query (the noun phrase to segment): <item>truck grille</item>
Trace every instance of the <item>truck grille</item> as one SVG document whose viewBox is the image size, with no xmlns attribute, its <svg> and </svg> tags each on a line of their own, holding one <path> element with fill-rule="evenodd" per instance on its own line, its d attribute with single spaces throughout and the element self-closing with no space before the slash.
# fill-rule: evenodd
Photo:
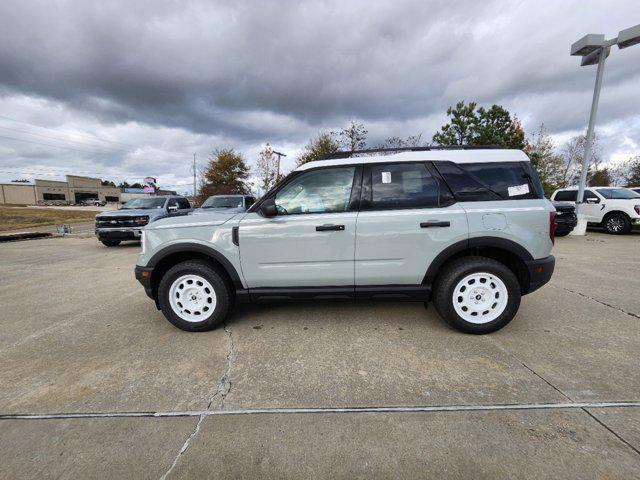
<svg viewBox="0 0 640 480">
<path fill-rule="evenodd" d="M 575 208 L 571 207 L 556 207 L 557 213 L 556 212 L 556 217 L 560 217 L 564 220 L 576 219 L 577 217 L 576 218 Z"/>
<path fill-rule="evenodd" d="M 115 228 L 136 227 L 140 227 L 149 222 L 147 217 L 145 223 L 140 223 L 136 220 L 142 217 L 120 216 L 114 216 L 112 217 L 96 217 L 96 228 Z"/>
</svg>

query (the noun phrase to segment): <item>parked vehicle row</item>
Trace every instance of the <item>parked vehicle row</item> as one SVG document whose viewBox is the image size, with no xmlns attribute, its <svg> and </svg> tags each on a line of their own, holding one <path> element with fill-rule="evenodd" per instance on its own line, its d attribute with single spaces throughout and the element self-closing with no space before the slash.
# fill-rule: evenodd
<svg viewBox="0 0 640 480">
<path fill-rule="evenodd" d="M 610 234 L 628 234 L 634 226 L 640 226 L 640 194 L 632 189 L 617 187 L 590 187 L 585 189 L 580 212 L 585 215 L 589 225 L 602 227 Z M 556 190 L 551 197 L 552 201 L 568 202 L 575 204 L 578 192 L 577 187 Z"/>
<path fill-rule="evenodd" d="M 245 212 L 217 211 L 186 217 L 162 218 L 147 225 L 142 234 L 142 250 L 136 266 L 136 277 L 170 322 L 183 330 L 200 331 L 214 328 L 224 321 L 235 301 L 381 299 L 433 302 L 440 316 L 456 329 L 473 333 L 487 333 L 503 327 L 515 316 L 522 296 L 539 288 L 551 278 L 555 261 L 550 253 L 554 238 L 556 212 L 550 201 L 544 199 L 542 187 L 525 153 L 514 150 L 486 149 L 418 149 L 401 153 L 353 158 L 349 152 L 342 158 L 308 163 L 299 167 Z"/>
</svg>

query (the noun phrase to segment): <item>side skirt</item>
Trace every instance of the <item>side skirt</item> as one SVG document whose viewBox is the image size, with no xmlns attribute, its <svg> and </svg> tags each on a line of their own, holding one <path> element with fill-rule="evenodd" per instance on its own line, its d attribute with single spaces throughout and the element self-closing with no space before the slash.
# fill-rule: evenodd
<svg viewBox="0 0 640 480">
<path fill-rule="evenodd" d="M 284 302 L 307 301 L 323 301 L 374 300 L 407 301 L 424 302 L 430 299 L 431 290 L 429 286 L 421 285 L 377 285 L 373 286 L 364 286 L 348 287 L 340 286 L 318 287 L 288 287 L 266 288 L 254 288 L 236 292 L 236 296 L 239 301 L 258 302 Z"/>
</svg>

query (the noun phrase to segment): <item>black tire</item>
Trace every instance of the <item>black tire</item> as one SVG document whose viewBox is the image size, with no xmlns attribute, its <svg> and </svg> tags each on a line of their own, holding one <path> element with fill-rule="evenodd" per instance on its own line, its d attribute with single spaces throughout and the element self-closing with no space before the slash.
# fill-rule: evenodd
<svg viewBox="0 0 640 480">
<path fill-rule="evenodd" d="M 603 226 L 606 232 L 610 234 L 619 235 L 626 234 L 630 232 L 632 228 L 631 221 L 625 214 L 621 213 L 613 213 L 606 216 L 603 222 Z"/>
<path fill-rule="evenodd" d="M 199 332 L 214 329 L 224 322 L 228 314 L 231 302 L 231 291 L 223 275 L 207 262 L 196 260 L 189 260 L 175 265 L 165 273 L 160 282 L 158 290 L 158 300 L 161 310 L 167 319 L 175 326 L 183 331 Z M 197 275 L 207 280 L 213 288 L 215 295 L 215 306 L 209 315 L 201 321 L 195 322 L 188 321 L 182 318 L 174 311 L 169 298 L 171 287 L 175 281 L 185 275 Z"/>
<path fill-rule="evenodd" d="M 112 247 L 117 246 L 122 242 L 119 240 L 101 240 L 101 243 L 106 246 L 108 247 Z"/>
<path fill-rule="evenodd" d="M 474 334 L 486 334 L 500 329 L 509 323 L 517 313 L 520 304 L 521 296 L 520 284 L 512 271 L 502 263 L 494 259 L 477 256 L 461 257 L 451 262 L 445 266 L 436 279 L 433 298 L 435 307 L 439 315 L 452 327 L 462 332 Z M 457 313 L 454 306 L 454 294 L 457 284 L 469 274 L 484 272 L 498 277 L 504 284 L 508 293 L 507 304 L 502 313 L 492 321 L 485 323 L 473 323 L 466 320 Z"/>
<path fill-rule="evenodd" d="M 571 231 L 572 230 L 565 230 L 557 231 L 556 229 L 555 236 L 558 237 L 564 237 L 568 235 Z"/>
</svg>

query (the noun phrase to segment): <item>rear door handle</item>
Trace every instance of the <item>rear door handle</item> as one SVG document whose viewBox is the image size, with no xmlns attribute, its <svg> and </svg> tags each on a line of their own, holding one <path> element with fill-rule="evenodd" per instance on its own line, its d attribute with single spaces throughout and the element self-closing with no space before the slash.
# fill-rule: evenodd
<svg viewBox="0 0 640 480">
<path fill-rule="evenodd" d="M 324 224 L 326 225 L 316 226 L 316 231 L 342 231 L 346 230 L 344 225 L 340 225 Z"/>
<path fill-rule="evenodd" d="M 429 221 L 425 222 L 421 222 L 420 225 L 421 228 L 442 227 L 449 227 L 450 225 L 450 221 Z"/>
</svg>

